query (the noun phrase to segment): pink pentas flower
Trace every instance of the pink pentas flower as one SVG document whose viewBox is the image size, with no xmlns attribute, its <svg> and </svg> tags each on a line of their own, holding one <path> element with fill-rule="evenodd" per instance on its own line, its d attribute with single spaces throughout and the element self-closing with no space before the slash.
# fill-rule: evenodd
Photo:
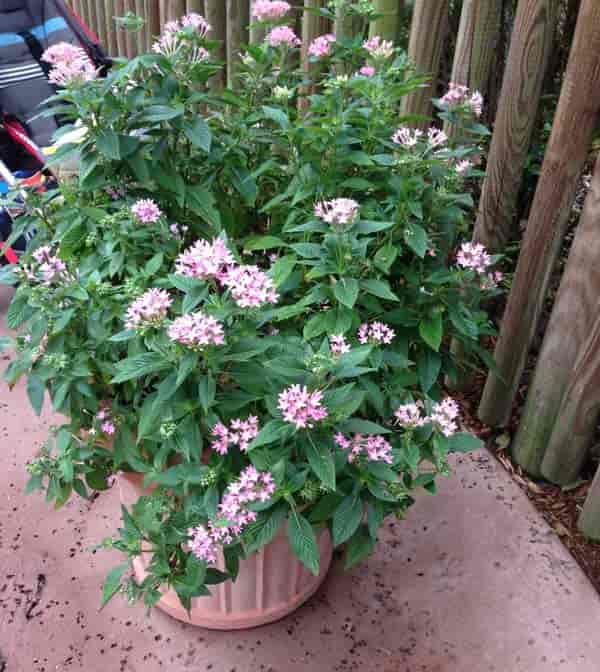
<svg viewBox="0 0 600 672">
<path fill-rule="evenodd" d="M 394 47 L 393 42 L 384 40 L 379 36 L 374 36 L 363 43 L 363 48 L 374 58 L 382 59 L 391 57 L 394 52 Z"/>
<path fill-rule="evenodd" d="M 328 223 L 334 225 L 345 225 L 353 223 L 358 215 L 360 205 L 352 199 L 344 198 L 338 198 L 333 200 L 323 201 L 316 204 L 314 210 L 315 216 Z"/>
<path fill-rule="evenodd" d="M 395 331 L 387 325 L 379 321 L 375 321 L 371 323 L 363 323 L 358 330 L 358 339 L 361 344 L 366 344 L 370 343 L 375 344 L 390 344 L 395 336 Z"/>
<path fill-rule="evenodd" d="M 369 65 L 365 65 L 360 68 L 359 73 L 361 75 L 365 77 L 370 77 L 368 78 L 375 76 L 376 72 L 376 70 L 373 66 Z"/>
<path fill-rule="evenodd" d="M 151 199 L 139 199 L 131 208 L 131 212 L 138 221 L 145 224 L 152 224 L 159 221 L 163 213 L 155 202 Z"/>
<path fill-rule="evenodd" d="M 417 402 L 400 405 L 394 414 L 400 425 L 406 428 L 414 428 L 422 426 L 429 422 L 429 418 L 423 414 L 423 406 L 422 402 L 418 401 Z"/>
<path fill-rule="evenodd" d="M 416 129 L 411 129 L 407 127 L 400 126 L 392 136 L 392 140 L 395 144 L 407 147 L 413 147 L 418 143 L 423 134 L 422 130 Z"/>
<path fill-rule="evenodd" d="M 240 265 L 231 268 L 219 278 L 223 285 L 229 288 L 234 301 L 242 308 L 257 308 L 266 303 L 276 303 L 279 297 L 271 278 L 256 266 L 252 265 Z"/>
<path fill-rule="evenodd" d="M 479 117 L 482 113 L 484 100 L 480 92 L 476 91 L 470 94 L 467 86 L 458 83 L 450 82 L 448 90 L 440 100 L 440 103 L 450 109 L 454 109 L 459 107 L 468 108 L 475 116 Z"/>
<path fill-rule="evenodd" d="M 318 59 L 327 57 L 331 55 L 331 46 L 337 40 L 333 34 L 326 34 L 316 38 L 308 47 L 308 54 Z"/>
<path fill-rule="evenodd" d="M 358 461 L 361 457 L 372 462 L 381 462 L 387 464 L 393 464 L 392 448 L 391 444 L 383 437 L 374 435 L 364 436 L 360 434 L 356 434 L 351 438 L 346 437 L 341 433 L 337 433 L 334 438 L 334 443 L 344 450 L 349 451 L 348 458 L 348 462 L 352 463 Z"/>
<path fill-rule="evenodd" d="M 501 272 L 497 271 L 495 272 L 491 272 L 483 275 L 480 281 L 480 285 L 482 290 L 487 291 L 497 288 L 502 281 L 504 276 Z"/>
<path fill-rule="evenodd" d="M 59 257 L 59 248 L 54 253 L 50 246 L 45 245 L 35 250 L 32 255 L 34 259 L 38 264 L 37 271 L 41 276 L 42 283 L 46 286 L 61 284 L 68 281 L 72 278 L 68 272 L 66 264 Z M 35 279 L 35 274 L 32 274 L 31 279 Z"/>
<path fill-rule="evenodd" d="M 469 172 L 473 165 L 471 161 L 467 160 L 463 160 L 456 163 L 455 168 L 456 173 L 462 176 Z"/>
<path fill-rule="evenodd" d="M 96 68 L 84 50 L 66 42 L 62 42 L 50 47 L 42 54 L 41 59 L 53 65 L 47 78 L 50 82 L 60 86 L 67 86 L 73 84 L 80 84 L 97 78 L 98 72 Z"/>
<path fill-rule="evenodd" d="M 172 300 L 167 291 L 153 288 L 147 291 L 132 303 L 127 310 L 125 322 L 127 329 L 140 329 L 151 326 L 159 326 L 165 319 L 169 308 L 172 304 Z"/>
<path fill-rule="evenodd" d="M 101 424 L 101 431 L 107 435 L 110 436 L 114 435 L 116 430 L 115 426 L 111 421 L 107 421 Z"/>
<path fill-rule="evenodd" d="M 486 251 L 484 246 L 479 243 L 464 242 L 461 246 L 457 254 L 457 263 L 460 267 L 474 271 L 479 274 L 485 274 L 492 261 L 490 256 Z"/>
<path fill-rule="evenodd" d="M 252 17 L 259 21 L 272 21 L 277 20 L 285 16 L 290 11 L 291 7 L 289 3 L 282 0 L 254 0 L 252 7 Z"/>
<path fill-rule="evenodd" d="M 351 351 L 351 346 L 347 342 L 345 336 L 342 334 L 330 336 L 330 347 L 332 354 L 336 356 L 340 356 L 347 353 Z"/>
<path fill-rule="evenodd" d="M 456 401 L 450 397 L 447 397 L 441 401 L 435 404 L 432 409 L 430 417 L 430 421 L 438 428 L 441 433 L 448 437 L 453 435 L 457 431 L 458 427 L 456 420 L 459 415 L 460 409 Z"/>
<path fill-rule="evenodd" d="M 306 386 L 301 386 L 297 384 L 288 388 L 279 394 L 278 401 L 278 408 L 282 411 L 284 420 L 295 425 L 297 429 L 312 428 L 314 423 L 321 421 L 326 418 L 328 414 L 327 410 L 322 404 L 323 392 L 318 390 L 313 392 L 309 392 Z"/>
<path fill-rule="evenodd" d="M 270 31 L 266 37 L 266 40 L 270 47 L 274 47 L 285 46 L 291 48 L 300 46 L 301 41 L 289 26 L 277 26 Z"/>
<path fill-rule="evenodd" d="M 249 416 L 246 420 L 234 419 L 230 424 L 230 428 L 219 422 L 212 428 L 212 433 L 216 438 L 211 445 L 212 449 L 221 455 L 227 454 L 230 446 L 237 445 L 242 452 L 246 452 L 251 442 L 258 435 L 259 429 L 258 418 L 255 416 Z"/>
<path fill-rule="evenodd" d="M 183 276 L 202 280 L 219 278 L 228 266 L 236 262 L 222 238 L 216 238 L 211 242 L 204 240 L 199 240 L 177 257 L 176 262 L 176 273 Z"/>
<path fill-rule="evenodd" d="M 430 127 L 427 134 L 429 144 L 433 148 L 442 146 L 448 142 L 448 138 L 445 132 L 436 128 Z"/>
<path fill-rule="evenodd" d="M 212 28 L 203 16 L 195 12 L 191 12 L 181 18 L 181 24 L 182 28 L 192 28 L 200 37 L 204 38 Z"/>
<path fill-rule="evenodd" d="M 198 312 L 184 315 L 174 320 L 172 324 L 168 327 L 167 334 L 171 340 L 193 349 L 200 350 L 211 345 L 223 345 L 225 341 L 223 326 L 214 318 L 199 311 Z"/>
</svg>

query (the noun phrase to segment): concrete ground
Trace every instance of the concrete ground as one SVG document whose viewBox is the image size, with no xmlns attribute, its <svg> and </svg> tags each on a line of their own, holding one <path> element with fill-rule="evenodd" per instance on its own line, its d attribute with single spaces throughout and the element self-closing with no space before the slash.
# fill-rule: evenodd
<svg viewBox="0 0 600 672">
<path fill-rule="evenodd" d="M 160 671 L 265 672 L 598 672 L 600 668 L 600 599 L 578 566 L 506 473 L 485 453 L 457 458 L 455 475 L 442 483 L 437 497 L 422 496 L 405 521 L 387 524 L 376 554 L 353 572 L 343 573 L 338 559 L 319 593 L 296 613 L 277 624 L 239 633 L 212 632 L 181 624 L 156 611 L 148 617 L 141 606 L 128 606 L 118 598 L 99 612 L 100 588 L 106 571 L 120 560 L 107 551 L 92 552 L 94 544 L 114 531 L 118 517 L 118 491 L 108 491 L 91 504 L 76 498 L 57 513 L 47 506 L 39 494 L 24 496 L 25 463 L 36 452 L 51 423 L 50 413 L 37 419 L 29 409 L 23 385 L 10 392 L 3 384 L 0 388 L 0 431 L 4 460 L 0 481 L 4 496 L 0 498 L 0 672 L 156 672 Z"/>
</svg>

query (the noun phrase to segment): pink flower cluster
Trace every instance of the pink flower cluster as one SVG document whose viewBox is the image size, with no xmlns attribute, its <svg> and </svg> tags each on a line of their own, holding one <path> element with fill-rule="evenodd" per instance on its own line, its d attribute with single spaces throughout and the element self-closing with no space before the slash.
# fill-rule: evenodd
<svg viewBox="0 0 600 672">
<path fill-rule="evenodd" d="M 485 274 L 481 279 L 481 290 L 491 290 L 497 288 L 504 278 L 503 274 L 500 271 L 496 271 Z"/>
<path fill-rule="evenodd" d="M 139 199 L 131 208 L 131 214 L 140 222 L 146 224 L 153 224 L 159 221 L 163 213 L 155 202 L 151 199 Z"/>
<path fill-rule="evenodd" d="M 423 415 L 422 411 L 423 407 L 423 403 L 419 401 L 416 402 L 400 405 L 394 414 L 400 425 L 406 428 L 413 428 L 420 427 L 426 424 L 429 420 L 427 416 Z"/>
<path fill-rule="evenodd" d="M 374 344 L 390 344 L 395 336 L 395 331 L 387 325 L 379 321 L 375 321 L 371 323 L 363 323 L 358 330 L 358 339 L 361 344 L 373 343 Z"/>
<path fill-rule="evenodd" d="M 485 274 L 488 268 L 491 264 L 491 258 L 482 244 L 466 242 L 461 245 L 461 247 L 457 255 L 457 264 L 463 268 L 472 270 L 481 275 Z"/>
<path fill-rule="evenodd" d="M 221 345 L 225 343 L 223 327 L 216 319 L 199 311 L 191 314 L 186 314 L 174 320 L 167 330 L 168 335 L 171 340 L 193 349 L 199 350 L 211 345 Z"/>
<path fill-rule="evenodd" d="M 343 333 L 338 335 L 331 335 L 329 341 L 330 339 L 330 349 L 333 355 L 340 356 L 347 353 L 351 351 L 351 346 L 347 342 Z"/>
<path fill-rule="evenodd" d="M 418 143 L 423 134 L 422 130 L 414 129 L 414 130 L 407 127 L 400 126 L 392 136 L 392 140 L 395 144 L 404 146 L 405 147 L 413 147 Z"/>
<path fill-rule="evenodd" d="M 450 397 L 447 397 L 434 405 L 429 419 L 444 435 L 448 437 L 453 435 L 457 431 L 458 427 L 456 420 L 459 414 L 460 410 L 456 401 Z"/>
<path fill-rule="evenodd" d="M 246 452 L 250 443 L 259 433 L 258 417 L 254 416 L 249 416 L 246 420 L 234 419 L 230 424 L 230 428 L 220 422 L 215 425 L 212 430 L 212 435 L 218 438 L 211 445 L 212 449 L 221 455 L 227 455 L 230 446 L 237 445 L 242 452 Z"/>
<path fill-rule="evenodd" d="M 232 543 L 235 537 L 239 536 L 247 525 L 256 519 L 256 513 L 247 508 L 248 504 L 259 501 L 266 502 L 272 497 L 276 489 L 275 483 L 271 474 L 267 472 L 258 472 L 253 466 L 249 466 L 240 475 L 239 479 L 230 484 L 226 490 L 218 510 L 219 520 L 228 524 L 216 524 L 209 520 L 208 526 L 201 525 L 188 530 L 189 544 L 192 554 L 200 560 L 212 565 L 217 562 L 218 551 L 221 546 Z"/>
<path fill-rule="evenodd" d="M 431 147 L 439 147 L 445 144 L 449 140 L 445 132 L 434 127 L 430 127 L 427 134 L 428 138 L 428 141 Z"/>
<path fill-rule="evenodd" d="M 308 47 L 308 54 L 316 58 L 325 58 L 331 55 L 331 46 L 336 40 L 335 35 L 331 34 L 326 34 L 316 38 Z"/>
<path fill-rule="evenodd" d="M 83 49 L 66 42 L 62 42 L 48 48 L 41 56 L 42 60 L 52 65 L 48 78 L 50 82 L 60 86 L 67 86 L 71 84 L 79 84 L 97 78 L 98 72 L 93 63 Z"/>
<path fill-rule="evenodd" d="M 127 329 L 141 329 L 150 326 L 159 326 L 165 318 L 172 301 L 167 291 L 153 288 L 147 291 L 132 303 L 127 310 L 125 324 Z"/>
<path fill-rule="evenodd" d="M 331 200 L 317 203 L 314 209 L 315 216 L 328 223 L 334 225 L 345 225 L 353 223 L 357 216 L 359 211 L 359 205 L 356 201 L 346 198 L 339 198 Z"/>
<path fill-rule="evenodd" d="M 271 21 L 280 19 L 290 11 L 291 7 L 289 3 L 282 0 L 254 0 L 252 7 L 252 17 L 259 21 Z"/>
<path fill-rule="evenodd" d="M 231 267 L 220 279 L 223 284 L 230 289 L 232 297 L 241 308 L 257 308 L 266 303 L 277 303 L 279 296 L 274 285 L 272 279 L 268 276 L 256 266 L 252 265 L 244 265 Z"/>
<path fill-rule="evenodd" d="M 393 42 L 384 40 L 379 36 L 374 36 L 363 43 L 363 48 L 374 58 L 382 58 L 380 59 L 388 58 L 394 54 L 394 47 Z"/>
<path fill-rule="evenodd" d="M 116 431 L 116 427 L 112 418 L 109 409 L 106 407 L 102 407 L 98 412 L 95 417 L 96 421 L 100 422 L 100 431 L 108 436 L 113 436 Z"/>
<path fill-rule="evenodd" d="M 455 170 L 458 175 L 463 175 L 467 173 L 473 166 L 472 162 L 468 160 L 463 160 L 457 162 L 455 166 Z"/>
<path fill-rule="evenodd" d="M 480 92 L 476 91 L 470 94 L 467 86 L 451 82 L 448 90 L 440 100 L 441 103 L 451 109 L 464 106 L 468 107 L 475 116 L 481 116 L 483 108 L 483 97 Z"/>
<path fill-rule="evenodd" d="M 42 277 L 42 283 L 47 286 L 67 281 L 70 279 L 66 264 L 58 257 L 59 251 L 57 248 L 56 254 L 53 253 L 50 246 L 42 246 L 33 252 L 33 258 L 39 265 L 37 269 Z"/>
<path fill-rule="evenodd" d="M 156 53 L 168 56 L 174 56 L 182 45 L 182 39 L 186 35 L 182 31 L 190 29 L 196 33 L 200 38 L 205 38 L 212 28 L 211 26 L 202 15 L 193 12 L 184 16 L 179 20 L 170 21 L 165 24 L 162 35 L 159 38 L 152 46 L 152 50 Z M 202 61 L 207 60 L 210 56 L 209 52 L 202 47 L 194 49 L 193 61 Z"/>
<path fill-rule="evenodd" d="M 372 77 L 376 74 L 376 70 L 373 66 L 369 65 L 365 65 L 360 68 L 359 73 L 361 75 L 365 77 Z"/>
<path fill-rule="evenodd" d="M 183 276 L 200 280 L 217 279 L 221 277 L 227 266 L 236 263 L 233 257 L 222 238 L 216 238 L 211 242 L 204 240 L 199 240 L 177 257 L 176 264 L 176 273 Z"/>
<path fill-rule="evenodd" d="M 391 444 L 381 436 L 364 436 L 360 434 L 356 434 L 350 439 L 341 433 L 337 433 L 334 438 L 335 443 L 344 450 L 349 451 L 348 458 L 348 462 L 352 463 L 358 460 L 361 456 L 365 456 L 369 461 L 376 462 L 382 462 L 391 465 L 393 461 Z"/>
<path fill-rule="evenodd" d="M 291 48 L 300 46 L 301 41 L 290 27 L 286 26 L 277 26 L 270 31 L 266 37 L 266 40 L 269 46 L 274 47 L 285 46 Z"/>
<path fill-rule="evenodd" d="M 328 413 L 326 408 L 322 406 L 323 392 L 318 390 L 313 392 L 309 392 L 306 386 L 301 386 L 297 384 L 288 388 L 279 394 L 278 401 L 278 408 L 282 411 L 284 420 L 295 425 L 297 429 L 309 428 L 313 428 L 313 423 L 321 421 L 327 417 Z"/>
<path fill-rule="evenodd" d="M 211 31 L 212 27 L 203 16 L 195 12 L 191 12 L 181 18 L 181 25 L 183 29 L 189 28 L 193 29 L 202 39 Z"/>
</svg>

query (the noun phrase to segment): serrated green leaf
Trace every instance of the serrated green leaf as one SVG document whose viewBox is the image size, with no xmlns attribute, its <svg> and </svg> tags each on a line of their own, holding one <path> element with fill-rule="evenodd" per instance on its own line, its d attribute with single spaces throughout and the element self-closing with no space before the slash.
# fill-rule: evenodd
<svg viewBox="0 0 600 672">
<path fill-rule="evenodd" d="M 356 531 L 363 517 L 363 508 L 361 499 L 355 495 L 347 495 L 342 501 L 335 511 L 332 522 L 332 537 L 334 546 L 339 546 L 349 539 Z"/>
<path fill-rule="evenodd" d="M 45 393 L 45 386 L 42 380 L 36 374 L 31 374 L 27 380 L 27 394 L 31 405 L 36 415 L 40 416 L 42 411 Z"/>
<path fill-rule="evenodd" d="M 344 568 L 349 569 L 353 567 L 359 563 L 372 553 L 376 542 L 369 533 L 367 526 L 363 524 L 359 526 L 358 530 L 354 534 L 348 544 L 346 552 L 346 558 Z"/>
<path fill-rule="evenodd" d="M 356 302 L 358 296 L 359 288 L 358 280 L 351 278 L 340 278 L 333 286 L 333 291 L 334 295 L 339 302 L 348 308 L 352 308 Z"/>
<path fill-rule="evenodd" d="M 108 573 L 103 586 L 101 608 L 105 606 L 115 594 L 119 591 L 122 577 L 129 568 L 129 562 L 117 566 Z"/>
<path fill-rule="evenodd" d="M 196 147 L 197 147 L 208 153 L 210 152 L 212 135 L 209 127 L 205 120 L 200 116 L 196 116 L 193 121 L 185 123 L 183 127 L 184 132 L 189 141 Z"/>
<path fill-rule="evenodd" d="M 313 575 L 318 576 L 320 565 L 320 555 L 316 537 L 311 524 L 299 512 L 293 512 L 289 519 L 287 534 L 291 549 L 296 556 L 302 563 Z"/>
<path fill-rule="evenodd" d="M 393 301 L 399 301 L 399 299 L 395 293 L 390 289 L 389 282 L 375 279 L 361 280 L 361 287 L 367 292 L 377 297 Z"/>
<path fill-rule="evenodd" d="M 333 491 L 336 489 L 336 475 L 334 459 L 331 451 L 327 446 L 321 445 L 317 446 L 310 442 L 306 444 L 306 453 L 309 464 L 314 473 L 328 490 Z"/>
<path fill-rule="evenodd" d="M 113 384 L 120 383 L 170 368 L 172 364 L 164 358 L 162 354 L 151 352 L 147 352 L 127 358 L 121 361 L 116 365 L 117 373 L 111 381 Z"/>
<path fill-rule="evenodd" d="M 443 323 L 441 313 L 437 312 L 430 316 L 426 319 L 421 321 L 419 325 L 419 332 L 424 341 L 435 351 L 439 351 L 443 336 Z"/>
</svg>

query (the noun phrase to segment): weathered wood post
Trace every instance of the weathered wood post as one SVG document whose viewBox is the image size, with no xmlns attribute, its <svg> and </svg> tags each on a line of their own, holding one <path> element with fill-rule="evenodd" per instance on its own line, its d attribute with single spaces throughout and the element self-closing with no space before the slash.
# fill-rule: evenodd
<svg viewBox="0 0 600 672">
<path fill-rule="evenodd" d="M 496 55 L 496 49 L 499 41 L 502 10 L 502 0 L 464 0 L 462 10 L 452 70 L 451 81 L 457 83 L 465 85 L 472 89 L 481 92 L 487 102 L 491 71 Z M 455 135 L 457 130 L 455 125 L 446 123 L 444 129 L 448 136 Z"/>
<path fill-rule="evenodd" d="M 600 85 L 600 4 L 594 0 L 583 0 L 569 60 L 553 125 L 520 254 L 495 353 L 497 369 L 488 375 L 479 412 L 480 419 L 491 425 L 501 425 L 507 422 L 532 339 L 536 331 L 551 273 L 561 245 L 578 178 L 585 161 L 594 125 L 600 106 L 600 95 L 595 95 Z M 521 465 L 535 473 L 538 460 L 530 458 L 527 452 L 519 450 L 515 455 Z"/>
<path fill-rule="evenodd" d="M 373 37 L 378 35 L 385 40 L 390 40 L 397 43 L 400 30 L 401 20 L 404 4 L 404 0 L 375 0 L 374 5 L 377 12 L 383 16 L 370 22 L 369 29 L 369 37 Z"/>
<path fill-rule="evenodd" d="M 205 10 L 204 5 L 204 0 L 186 0 L 186 12 L 195 12 L 201 14 L 203 14 Z"/>
<path fill-rule="evenodd" d="M 150 51 L 155 38 L 161 33 L 160 13 L 159 4 L 159 0 L 145 0 L 146 10 L 146 49 Z"/>
<path fill-rule="evenodd" d="M 578 521 L 578 528 L 588 537 L 596 541 L 600 541 L 600 468 L 598 468 L 590 489 L 587 495 L 584 506 Z"/>
<path fill-rule="evenodd" d="M 541 473 L 553 482 L 562 484 L 574 481 L 593 434 L 595 414 L 589 411 L 593 406 L 594 391 L 588 389 L 595 353 L 591 347 L 598 317 L 598 298 L 600 294 L 600 237 L 597 232 L 600 213 L 600 158 L 596 164 L 591 184 L 547 328 L 515 441 L 514 451 L 525 468 L 535 474 Z"/>
<path fill-rule="evenodd" d="M 109 55 L 116 55 L 118 52 L 116 28 L 114 17 L 116 13 L 115 4 L 113 0 L 104 0 L 104 5 L 105 27 L 107 38 L 103 46 L 107 51 Z"/>
<path fill-rule="evenodd" d="M 408 54 L 416 67 L 417 73 L 431 76 L 431 81 L 419 89 L 402 98 L 401 109 L 401 115 L 413 115 L 430 116 L 432 112 L 432 99 L 439 70 L 441 52 L 448 24 L 448 0 L 415 0 L 411 25 Z M 414 125 L 425 127 L 429 125 L 425 121 Z"/>
<path fill-rule="evenodd" d="M 264 40 L 266 33 L 265 29 L 262 27 L 251 27 L 250 32 L 249 38 L 251 44 L 256 45 L 261 44 Z M 250 0 L 250 11 L 256 1 L 257 0 Z M 251 10 L 250 15 L 252 18 Z"/>
<path fill-rule="evenodd" d="M 126 57 L 127 53 L 125 33 L 124 29 L 119 26 L 114 19 L 116 17 L 122 17 L 125 13 L 125 0 L 114 0 L 114 8 L 112 26 L 112 30 L 116 34 L 117 52 L 118 56 L 122 57 Z"/>
<path fill-rule="evenodd" d="M 236 73 L 240 62 L 240 54 L 241 46 L 247 44 L 249 39 L 248 31 L 248 27 L 250 19 L 249 12 L 249 0 L 227 0 L 227 79 L 229 87 L 233 87 Z"/>
<path fill-rule="evenodd" d="M 473 237 L 490 251 L 501 252 L 515 229 L 515 214 L 518 195 L 536 118 L 546 69 L 551 52 L 558 5 L 558 0 L 519 0 L 498 107 L 492 140 L 487 163 L 487 175 L 483 185 Z"/>
<path fill-rule="evenodd" d="M 215 52 L 215 57 L 225 63 L 227 58 L 226 49 L 227 28 L 226 13 L 226 0 L 205 0 L 205 17 L 212 27 L 211 38 L 220 42 L 220 45 Z M 224 87 L 226 72 L 222 70 L 212 78 L 212 86 L 218 89 Z"/>
</svg>

